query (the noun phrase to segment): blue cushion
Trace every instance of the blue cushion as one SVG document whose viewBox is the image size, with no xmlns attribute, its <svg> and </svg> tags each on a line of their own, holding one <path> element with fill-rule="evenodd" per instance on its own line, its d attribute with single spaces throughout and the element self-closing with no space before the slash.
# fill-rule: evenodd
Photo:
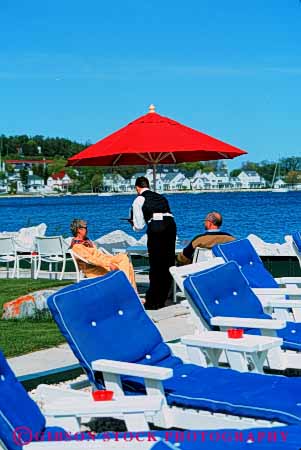
<svg viewBox="0 0 301 450">
<path fill-rule="evenodd" d="M 101 358 L 128 361 L 146 364 L 159 364 L 162 359 L 170 358 L 170 364 L 174 366 L 179 363 L 179 359 L 171 356 L 170 348 L 163 342 L 160 334 L 149 317 L 144 313 L 144 309 L 136 293 L 122 271 L 113 271 L 104 276 L 82 281 L 74 285 L 68 286 L 49 297 L 47 301 L 50 310 L 61 331 L 70 345 L 74 353 L 86 371 L 91 382 L 101 387 L 91 367 L 91 361 Z M 138 330 L 143 330 L 140 335 Z"/>
<path fill-rule="evenodd" d="M 210 319 L 215 316 L 266 319 L 271 319 L 270 315 L 264 313 L 261 303 L 250 287 L 247 280 L 240 270 L 236 262 L 233 261 L 189 276 L 184 280 L 184 287 L 187 293 L 199 310 L 201 315 L 205 320 L 210 328 L 213 328 L 210 323 Z M 283 339 L 283 348 L 289 350 L 294 350 L 301 351 L 301 323 L 287 322 L 285 328 L 277 331 L 277 335 Z M 250 334 L 260 334 L 260 330 L 252 329 L 244 329 Z"/>
<path fill-rule="evenodd" d="M 256 251 L 248 239 L 242 239 L 214 246 L 212 250 L 214 255 L 222 258 L 227 262 L 232 261 L 236 261 L 245 276 L 249 282 L 252 288 L 277 288 L 278 285 L 271 274 L 264 266 Z"/>
<path fill-rule="evenodd" d="M 282 377 L 247 374 L 216 368 L 207 369 L 190 364 L 183 364 L 181 360 L 172 356 L 168 347 L 163 341 L 159 332 L 147 315 L 137 295 L 122 272 L 114 271 L 107 275 L 90 281 L 69 286 L 54 294 L 49 298 L 48 303 L 56 321 L 76 355 L 87 371 L 92 381 L 98 383 L 91 368 L 91 361 L 102 358 L 174 368 L 174 376 L 164 383 L 168 403 L 246 416 L 279 420 L 285 423 L 298 423 L 301 419 L 301 409 L 298 405 L 301 399 L 296 393 L 301 391 L 301 378 L 292 379 Z M 125 379 L 127 393 L 144 389 L 140 379 Z M 241 282 L 236 289 L 245 289 Z M 238 268 L 234 262 L 229 265 Z"/>
<path fill-rule="evenodd" d="M 296 232 L 294 233 L 293 233 L 292 237 L 295 244 L 299 252 L 301 253 L 301 232 Z"/>
<path fill-rule="evenodd" d="M 29 396 L 24 388 L 16 378 L 4 357 L 0 351 L 0 438 L 10 450 L 20 450 L 20 446 L 14 442 L 13 436 L 14 430 L 25 425 L 30 429 L 32 434 L 35 435 L 39 434 L 45 427 L 45 419 L 37 405 L 35 403 Z"/>
<path fill-rule="evenodd" d="M 209 269 L 186 277 L 184 281 L 184 289 L 196 305 L 209 326 L 211 318 L 217 316 L 241 317 L 250 318 L 270 318 L 270 316 L 264 313 L 261 303 L 251 289 L 247 280 L 242 274 L 236 262 L 232 262 Z"/>
</svg>

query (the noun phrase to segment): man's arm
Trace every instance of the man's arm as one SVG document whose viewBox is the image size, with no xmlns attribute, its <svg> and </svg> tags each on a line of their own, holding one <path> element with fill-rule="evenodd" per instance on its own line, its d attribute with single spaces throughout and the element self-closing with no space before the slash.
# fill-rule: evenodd
<svg viewBox="0 0 301 450">
<path fill-rule="evenodd" d="M 206 234 L 202 234 L 194 237 L 192 240 L 183 250 L 177 257 L 177 261 L 181 264 L 188 264 L 192 263 L 195 249 L 196 247 L 207 248 L 206 243 Z"/>
<path fill-rule="evenodd" d="M 194 249 L 193 245 L 193 241 L 191 241 L 183 250 L 180 254 L 177 255 L 177 261 L 181 264 L 189 264 L 192 262 L 193 258 Z"/>
<path fill-rule="evenodd" d="M 143 214 L 142 209 L 145 199 L 143 196 L 139 196 L 134 200 L 132 208 L 133 212 L 133 228 L 135 231 L 139 231 L 143 229 L 146 225 Z"/>
</svg>

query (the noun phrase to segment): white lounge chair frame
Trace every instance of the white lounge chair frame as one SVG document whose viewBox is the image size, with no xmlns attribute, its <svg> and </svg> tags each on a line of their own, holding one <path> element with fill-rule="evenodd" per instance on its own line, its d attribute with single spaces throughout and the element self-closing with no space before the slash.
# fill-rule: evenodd
<svg viewBox="0 0 301 450">
<path fill-rule="evenodd" d="M 147 396 L 143 395 L 128 397 L 117 397 L 110 401 L 105 401 L 101 402 L 93 400 L 91 394 L 81 391 L 76 391 L 72 389 L 64 389 L 47 385 L 39 385 L 33 397 L 41 406 L 44 414 L 47 420 L 47 426 L 62 426 L 70 432 L 78 432 L 80 429 L 80 419 L 95 417 L 114 417 L 125 421 L 126 426 L 128 431 L 149 430 L 148 422 L 156 415 L 160 415 L 163 404 L 162 398 L 151 394 Z"/>
<path fill-rule="evenodd" d="M 184 289 L 184 281 L 187 276 L 203 270 L 209 269 L 224 263 L 223 258 L 214 258 L 214 259 L 194 264 L 178 267 L 171 267 L 170 271 L 174 279 L 188 301 L 191 309 L 191 318 L 197 330 L 196 333 L 209 330 L 210 328 L 202 316 L 192 300 Z M 266 313 L 270 314 L 277 310 L 286 310 L 290 307 L 301 311 L 301 303 L 300 290 L 293 286 L 289 290 L 273 289 L 253 289 L 256 295 L 259 294 L 259 298 Z M 286 324 L 286 319 L 248 319 L 233 317 L 212 317 L 210 325 L 218 327 L 220 331 L 224 331 L 230 328 L 256 328 L 260 329 L 262 335 L 266 336 L 277 337 L 276 330 L 285 328 Z M 283 370 L 290 368 L 301 369 L 301 358 L 299 353 L 292 351 L 285 351 L 281 349 L 273 349 L 268 352 L 267 362 L 271 369 Z M 290 292 L 290 296 L 293 300 L 287 300 L 280 297 L 285 293 Z M 202 354 L 198 358 L 201 363 L 205 360 Z M 194 362 L 197 362 L 197 357 L 195 356 Z"/>
<path fill-rule="evenodd" d="M 283 425 L 283 423 L 260 419 L 255 419 L 248 417 L 242 417 L 221 413 L 214 413 L 203 410 L 197 409 L 184 408 L 176 406 L 169 406 L 167 403 L 162 382 L 173 376 L 173 370 L 168 368 L 132 363 L 128 363 L 111 360 L 105 360 L 103 359 L 92 362 L 92 368 L 96 371 L 102 372 L 103 377 L 106 388 L 114 391 L 114 395 L 117 400 L 126 400 L 127 403 L 129 397 L 124 394 L 121 381 L 121 376 L 135 376 L 143 378 L 146 388 L 146 395 L 142 398 L 142 405 L 147 421 L 164 428 L 199 429 L 197 428 L 207 429 L 228 428 L 245 429 L 255 427 L 273 427 Z M 41 396 L 44 402 L 56 402 L 56 398 L 60 398 L 61 404 L 65 405 L 68 401 L 68 396 L 72 396 L 74 391 L 72 390 L 65 394 L 58 388 L 49 387 L 44 385 L 37 394 Z M 160 411 L 148 408 L 149 404 L 148 399 L 158 399 L 162 402 Z M 72 421 L 62 424 L 71 427 L 76 427 L 76 422 Z M 82 402 L 83 392 L 76 392 Z M 67 394 L 66 400 L 61 399 Z M 92 413 L 85 411 L 88 415 Z"/>
</svg>

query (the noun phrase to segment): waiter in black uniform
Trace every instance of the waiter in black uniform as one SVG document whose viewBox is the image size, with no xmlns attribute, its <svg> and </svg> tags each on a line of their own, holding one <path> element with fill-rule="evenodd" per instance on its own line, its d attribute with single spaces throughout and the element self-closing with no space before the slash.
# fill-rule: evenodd
<svg viewBox="0 0 301 450">
<path fill-rule="evenodd" d="M 138 195 L 132 206 L 132 218 L 134 230 L 138 231 L 143 229 L 147 224 L 147 243 L 149 258 L 149 288 L 146 294 L 146 298 L 145 309 L 158 309 L 164 307 L 172 282 L 172 278 L 169 272 L 169 268 L 175 264 L 176 225 L 167 200 L 165 197 L 149 189 L 149 180 L 144 176 L 136 178 L 135 187 Z"/>
</svg>

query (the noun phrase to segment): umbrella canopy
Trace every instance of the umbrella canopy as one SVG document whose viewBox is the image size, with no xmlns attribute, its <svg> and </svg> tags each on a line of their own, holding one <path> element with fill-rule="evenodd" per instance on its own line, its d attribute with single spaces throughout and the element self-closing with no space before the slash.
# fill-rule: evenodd
<svg viewBox="0 0 301 450">
<path fill-rule="evenodd" d="M 143 165 L 152 164 L 155 170 L 156 164 L 170 164 L 221 159 L 231 159 L 246 153 L 246 152 L 168 118 L 157 114 L 152 104 L 149 109 L 149 113 L 135 120 L 124 127 L 70 158 L 67 165 L 74 166 L 94 166 Z"/>
</svg>

